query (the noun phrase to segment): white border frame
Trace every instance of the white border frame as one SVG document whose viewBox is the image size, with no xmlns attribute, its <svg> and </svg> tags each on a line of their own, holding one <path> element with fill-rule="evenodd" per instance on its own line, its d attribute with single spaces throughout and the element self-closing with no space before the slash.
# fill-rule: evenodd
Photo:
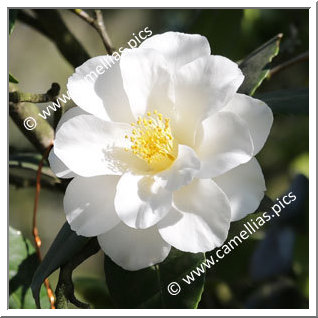
<svg viewBox="0 0 318 318">
<path fill-rule="evenodd" d="M 132 8 L 132 3 L 134 8 L 176 8 L 180 7 L 185 8 L 199 7 L 206 8 L 241 8 L 245 7 L 254 8 L 309 8 L 309 20 L 310 36 L 309 47 L 310 57 L 309 82 L 310 94 L 309 141 L 310 196 L 309 205 L 310 216 L 309 233 L 309 273 L 310 277 L 309 294 L 309 309 L 286 309 L 282 310 L 250 309 L 201 309 L 197 310 L 177 309 L 137 309 L 133 310 L 113 309 L 98 309 L 92 310 L 62 309 L 57 311 L 48 309 L 37 310 L 33 309 L 7 309 L 8 300 L 7 262 L 1 262 L 1 277 L 0 316 L 59 316 L 63 315 L 70 316 L 154 316 L 207 316 L 211 315 L 218 316 L 316 316 L 316 58 L 316 2 L 305 0 L 299 1 L 291 0 L 287 1 L 277 0 L 257 1 L 257 6 L 255 0 L 234 1 L 220 0 L 209 1 L 200 0 L 179 2 L 175 0 L 148 1 L 142 0 L 136 0 L 132 2 L 128 0 L 118 0 L 110 2 L 91 0 L 88 7 L 103 7 L 114 8 L 127 7 Z M 1 217 L 5 219 L 1 224 L 1 239 L 2 255 L 6 254 L 7 243 L 7 226 L 8 220 L 5 212 L 8 208 L 8 189 L 7 180 L 3 177 L 8 175 L 7 161 L 8 155 L 7 148 L 8 128 L 8 114 L 7 107 L 3 104 L 1 108 L 2 125 L 0 125 L 0 134 L 2 141 L 2 149 L 6 149 L 6 156 L 2 153 L 0 158 L 2 170 L 1 194 L 3 207 Z M 43 1 L 33 0 L 26 2 L 22 0 L 15 0 L 11 1 L 5 0 L 5 6 L 1 5 L 1 43 L 7 43 L 7 7 L 51 7 L 44 5 Z M 82 8 L 87 7 L 87 0 L 71 0 L 67 1 L 55 0 L 54 6 L 64 8 Z M 2 70 L 7 69 L 7 52 L 1 51 Z M 7 73 L 3 72 L 1 80 L 2 87 L 7 87 Z M 3 101 L 9 99 L 4 89 L 1 92 Z"/>
</svg>

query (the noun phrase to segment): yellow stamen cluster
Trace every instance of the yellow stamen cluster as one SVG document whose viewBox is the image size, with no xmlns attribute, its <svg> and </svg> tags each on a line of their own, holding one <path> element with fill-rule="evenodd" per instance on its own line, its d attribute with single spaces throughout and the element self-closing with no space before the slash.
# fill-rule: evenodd
<svg viewBox="0 0 318 318">
<path fill-rule="evenodd" d="M 130 136 L 126 135 L 125 138 L 130 140 L 132 144 L 129 150 L 128 148 L 124 149 L 127 151 L 131 150 L 135 155 L 144 160 L 150 165 L 158 162 L 166 158 L 170 159 L 171 161 L 176 160 L 172 153 L 173 153 L 173 137 L 171 133 L 170 122 L 170 118 L 164 118 L 162 114 L 156 110 L 152 113 L 148 112 L 146 117 L 138 117 L 137 122 L 130 124 L 133 128 Z"/>
</svg>

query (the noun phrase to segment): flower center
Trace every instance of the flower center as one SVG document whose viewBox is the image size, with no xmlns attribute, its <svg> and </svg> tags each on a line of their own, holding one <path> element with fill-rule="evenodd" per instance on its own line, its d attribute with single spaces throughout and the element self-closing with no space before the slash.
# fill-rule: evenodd
<svg viewBox="0 0 318 318">
<path fill-rule="evenodd" d="M 140 116 L 136 122 L 131 124 L 133 128 L 130 136 L 126 135 L 125 138 L 130 140 L 132 144 L 130 149 L 126 148 L 125 151 L 132 151 L 133 154 L 146 161 L 152 168 L 159 169 L 170 164 L 175 160 L 174 151 L 174 139 L 171 132 L 170 122 L 170 118 L 163 118 L 162 114 L 155 110 L 153 113 L 147 112 L 147 116 L 142 118 Z"/>
</svg>

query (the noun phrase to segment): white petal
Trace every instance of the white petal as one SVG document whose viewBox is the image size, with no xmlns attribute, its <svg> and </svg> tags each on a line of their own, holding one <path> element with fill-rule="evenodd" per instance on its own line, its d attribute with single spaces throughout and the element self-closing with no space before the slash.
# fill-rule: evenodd
<svg viewBox="0 0 318 318">
<path fill-rule="evenodd" d="M 245 123 L 239 116 L 234 114 L 235 113 L 221 111 L 203 121 L 197 134 L 196 146 L 197 154 L 201 161 L 201 165 L 200 178 L 206 178 L 213 177 L 222 174 L 235 167 L 250 160 L 253 153 L 253 145 L 249 130 Z"/>
<path fill-rule="evenodd" d="M 90 59 L 80 66 L 76 68 L 75 73 L 68 79 L 67 87 L 70 95 L 75 103 L 84 110 L 102 119 L 123 122 L 131 122 L 133 119 L 126 94 L 123 88 L 122 78 L 119 63 L 111 56 L 99 56 Z"/>
<path fill-rule="evenodd" d="M 123 84 L 128 97 L 131 108 L 136 119 L 139 116 L 144 116 L 146 109 L 150 111 L 156 109 L 165 114 L 166 116 L 170 114 L 172 106 L 171 93 L 171 86 L 170 76 L 168 72 L 164 58 L 157 52 L 151 49 L 142 49 L 127 49 L 123 51 L 120 64 L 123 80 Z"/>
<path fill-rule="evenodd" d="M 260 166 L 254 157 L 250 161 L 231 170 L 224 174 L 213 179 L 217 184 L 225 193 L 229 199 L 231 207 L 231 221 L 237 221 L 256 210 L 264 196 L 266 189 L 264 177 Z"/>
<path fill-rule="evenodd" d="M 172 193 L 156 185 L 154 178 L 149 176 L 142 176 L 134 175 L 130 173 L 126 173 L 121 178 L 117 186 L 117 191 L 115 199 L 115 207 L 118 215 L 121 220 L 130 227 L 142 229 L 150 227 L 158 222 L 167 214 L 171 207 L 172 197 Z"/>
<path fill-rule="evenodd" d="M 164 241 L 159 234 L 156 227 L 141 230 L 129 227 L 123 223 L 121 223 L 108 232 L 98 236 L 98 241 L 102 249 L 113 261 L 124 269 L 133 271 L 149 267 L 163 261 L 169 254 L 171 246 Z"/>
<path fill-rule="evenodd" d="M 48 158 L 48 162 L 49 160 L 51 170 L 52 170 L 57 177 L 62 178 L 72 178 L 76 176 L 76 174 L 69 169 L 55 154 L 54 151 L 54 147 L 50 152 Z"/>
<path fill-rule="evenodd" d="M 250 130 L 251 135 L 253 140 L 254 148 L 254 156 L 262 149 L 269 134 L 273 121 L 273 115 L 271 109 L 262 101 L 243 94 L 235 94 L 233 98 L 224 109 L 226 111 L 230 111 L 240 116 L 247 124 Z"/>
<path fill-rule="evenodd" d="M 187 34 L 175 32 L 168 32 L 161 34 L 152 36 L 141 43 L 140 48 L 149 48 L 154 49 L 158 51 L 163 55 L 166 60 L 168 64 L 169 69 L 173 72 L 179 69 L 183 65 L 188 63 L 202 56 L 206 56 L 211 54 L 210 47 L 207 39 L 203 36 L 196 34 Z"/>
<path fill-rule="evenodd" d="M 193 149 L 187 146 L 183 145 L 178 145 L 178 156 L 171 166 L 166 170 L 155 175 L 155 179 L 161 187 L 163 187 L 169 191 L 174 191 L 187 184 L 191 182 L 198 173 L 200 169 L 200 161 L 197 156 Z"/>
<path fill-rule="evenodd" d="M 89 114 L 81 108 L 76 106 L 74 107 L 73 107 L 68 110 L 63 114 L 56 127 L 56 131 L 58 131 L 63 124 L 72 118 L 73 118 L 80 115 L 85 115 Z"/>
<path fill-rule="evenodd" d="M 66 190 L 64 200 L 64 208 L 67 220 L 73 230 L 79 235 L 87 236 L 88 237 L 95 236 L 108 231 L 118 224 L 120 221 L 114 209 L 114 199 L 116 190 L 116 186 L 119 179 L 119 176 L 102 176 L 86 178 L 76 176 L 69 184 Z"/>
<path fill-rule="evenodd" d="M 69 169 L 56 155 L 53 148 L 50 152 L 48 159 L 49 161 L 51 170 L 54 172 L 57 177 L 62 178 L 72 178 L 76 176 L 76 174 Z M 64 113 L 59 122 L 56 128 L 57 132 L 63 124 L 70 119 L 79 115 L 87 114 L 87 112 L 86 112 L 79 107 L 73 107 Z"/>
<path fill-rule="evenodd" d="M 243 81 L 244 77 L 237 64 L 226 58 L 221 56 L 205 56 L 183 66 L 176 74 L 174 78 L 175 84 L 175 94 L 177 118 L 177 137 L 180 143 L 193 145 L 194 139 L 194 133 L 198 124 L 207 117 L 215 113 L 225 106 L 233 97 L 235 93 Z"/>
<path fill-rule="evenodd" d="M 56 134 L 54 145 L 54 152 L 70 170 L 79 175 L 86 177 L 109 174 L 122 174 L 122 167 L 116 156 L 118 149 L 124 152 L 123 147 L 128 146 L 124 136 L 131 127 L 127 124 L 122 124 L 104 121 L 91 115 L 79 115 L 69 120 L 62 125 Z"/>
<path fill-rule="evenodd" d="M 195 179 L 192 183 L 182 188 L 174 193 L 174 201 L 175 209 L 170 212 L 163 220 L 158 223 L 159 232 L 164 240 L 173 246 L 180 250 L 193 253 L 209 251 L 222 244 L 226 239 L 230 223 L 231 212 L 229 202 L 222 190 L 211 180 L 207 179 Z"/>
</svg>

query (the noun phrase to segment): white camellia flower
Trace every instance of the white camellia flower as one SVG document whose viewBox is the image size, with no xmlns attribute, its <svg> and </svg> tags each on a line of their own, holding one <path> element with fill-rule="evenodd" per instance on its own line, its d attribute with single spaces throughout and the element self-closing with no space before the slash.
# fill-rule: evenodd
<svg viewBox="0 0 318 318">
<path fill-rule="evenodd" d="M 261 101 L 236 92 L 245 78 L 236 63 L 224 57 L 211 55 L 209 44 L 205 36 L 168 32 L 146 39 L 137 49 L 125 49 L 120 60 L 102 74 L 89 81 L 84 77 L 106 61 L 114 63 L 113 56 L 101 56 L 93 58 L 81 65 L 69 79 L 67 86 L 71 97 L 78 106 L 66 112 L 58 125 L 53 148 L 49 157 L 51 167 L 59 178 L 73 178 L 67 188 L 64 199 L 66 217 L 71 227 L 77 234 L 89 237 L 96 236 L 102 249 L 115 263 L 128 270 L 138 270 L 161 262 L 167 257 L 172 246 L 182 251 L 195 253 L 209 251 L 221 245 L 226 240 L 231 221 L 239 220 L 257 209 L 266 189 L 263 174 L 255 156 L 264 145 L 274 118 L 269 107 Z"/>
</svg>

